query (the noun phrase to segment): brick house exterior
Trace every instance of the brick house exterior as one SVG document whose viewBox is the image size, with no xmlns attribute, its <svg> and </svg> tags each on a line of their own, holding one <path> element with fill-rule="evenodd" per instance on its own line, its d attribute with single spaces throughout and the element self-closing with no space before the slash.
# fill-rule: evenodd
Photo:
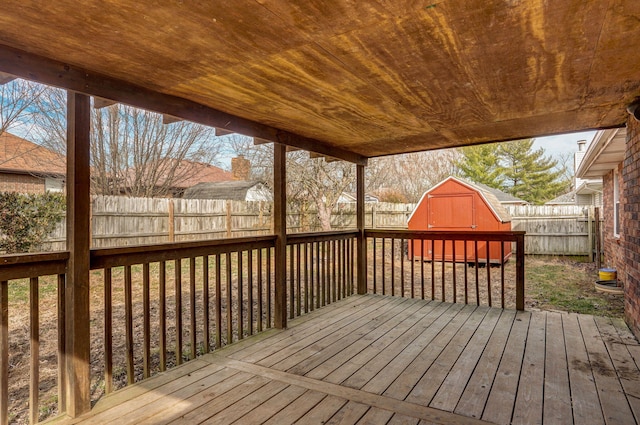
<svg viewBox="0 0 640 425">
<path fill-rule="evenodd" d="M 602 176 L 603 182 L 603 241 L 605 265 L 616 269 L 619 281 L 624 285 L 625 320 L 638 339 L 640 336 L 640 154 L 640 122 L 630 115 L 625 129 L 614 129 L 599 131 L 587 151 L 582 165 L 576 172 L 577 176 L 583 178 Z"/>
<path fill-rule="evenodd" d="M 57 191 L 63 191 L 66 171 L 66 158 L 50 150 L 19 137 L 5 132 L 0 135 L 0 192 L 15 192 L 33 194 L 42 194 L 48 190 Z"/>
</svg>

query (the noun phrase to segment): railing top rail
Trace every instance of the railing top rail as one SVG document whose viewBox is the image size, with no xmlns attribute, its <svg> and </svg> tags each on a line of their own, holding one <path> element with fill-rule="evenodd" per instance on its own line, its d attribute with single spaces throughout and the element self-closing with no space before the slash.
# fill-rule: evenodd
<svg viewBox="0 0 640 425">
<path fill-rule="evenodd" d="M 313 242 L 318 242 L 330 240 L 335 240 L 348 239 L 353 238 L 357 236 L 358 232 L 357 230 L 341 230 L 343 231 L 319 232 L 311 232 L 292 234 L 287 234 L 287 243 L 290 244 L 306 243 Z"/>
<path fill-rule="evenodd" d="M 59 252 L 45 253 L 11 254 L 0 256 L 0 281 L 5 281 L 40 276 L 65 273 L 70 252 L 64 251 Z"/>
<path fill-rule="evenodd" d="M 429 240 L 442 240 L 495 241 L 515 241 L 519 238 L 524 237 L 525 231 L 428 231 L 406 230 L 389 230 L 365 229 L 365 237 L 388 238 L 420 239 Z"/>
<path fill-rule="evenodd" d="M 91 269 L 95 269 L 162 261 L 206 255 L 211 255 L 255 249 L 268 248 L 274 246 L 275 240 L 274 235 L 252 237 L 230 238 L 216 240 L 196 241 L 132 246 L 126 247 L 91 249 Z"/>
</svg>

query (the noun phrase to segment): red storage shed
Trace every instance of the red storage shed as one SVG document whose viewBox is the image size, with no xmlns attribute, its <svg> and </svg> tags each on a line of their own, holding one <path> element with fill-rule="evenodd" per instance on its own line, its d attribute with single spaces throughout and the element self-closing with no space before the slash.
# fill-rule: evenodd
<svg viewBox="0 0 640 425">
<path fill-rule="evenodd" d="M 435 186 L 424 194 L 408 220 L 408 230 L 451 231 L 466 231 L 470 232 L 485 231 L 511 231 L 511 217 L 501 204 L 493 193 L 477 185 L 455 177 L 449 177 Z M 456 241 L 455 246 L 455 261 L 453 257 L 453 247 L 451 241 L 447 241 L 443 250 L 442 241 L 435 241 L 432 248 L 431 240 L 424 240 L 424 246 L 420 240 L 415 240 L 409 247 L 409 257 L 426 261 L 442 261 L 444 256 L 444 261 L 467 262 L 476 262 L 474 242 L 467 242 L 466 259 L 463 241 Z M 501 259 L 501 242 L 489 242 L 489 262 L 498 264 L 507 261 L 511 255 L 511 243 L 506 243 L 504 249 L 504 257 Z M 478 241 L 478 263 L 487 263 L 487 241 Z M 423 245 L 425 253 L 421 253 Z"/>
</svg>

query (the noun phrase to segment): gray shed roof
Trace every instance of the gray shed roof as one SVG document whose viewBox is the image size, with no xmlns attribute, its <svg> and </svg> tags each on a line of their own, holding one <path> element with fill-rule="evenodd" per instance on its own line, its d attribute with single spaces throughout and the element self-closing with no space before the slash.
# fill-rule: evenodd
<svg viewBox="0 0 640 425">
<path fill-rule="evenodd" d="M 496 192 L 506 196 L 504 198 L 510 197 L 517 200 L 517 198 L 483 184 L 474 183 L 458 177 L 450 177 L 448 178 L 456 180 L 478 191 L 482 195 L 489 205 L 489 206 L 503 223 L 511 222 L 511 216 L 502 204 Z"/>
<path fill-rule="evenodd" d="M 231 200 L 238 200 L 242 201 L 246 199 L 247 192 L 252 188 L 258 186 L 262 186 L 262 183 L 257 181 L 227 181 L 223 182 L 209 182 L 199 183 L 184 191 L 183 198 L 190 199 L 208 199 Z"/>
</svg>

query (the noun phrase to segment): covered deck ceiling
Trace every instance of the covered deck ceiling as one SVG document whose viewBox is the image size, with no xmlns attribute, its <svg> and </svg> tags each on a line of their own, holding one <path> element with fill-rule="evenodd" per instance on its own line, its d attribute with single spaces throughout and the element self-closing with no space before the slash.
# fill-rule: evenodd
<svg viewBox="0 0 640 425">
<path fill-rule="evenodd" d="M 33 0 L 4 0 L 0 12 L 0 72 L 11 74 L 139 106 L 229 130 L 357 162 L 369 157 L 623 125 L 628 117 L 624 108 L 640 94 L 640 2 L 636 0 L 425 0 L 305 0 L 243 0 L 210 2 L 133 0 L 90 1 L 58 0 L 46 4 Z"/>
</svg>

